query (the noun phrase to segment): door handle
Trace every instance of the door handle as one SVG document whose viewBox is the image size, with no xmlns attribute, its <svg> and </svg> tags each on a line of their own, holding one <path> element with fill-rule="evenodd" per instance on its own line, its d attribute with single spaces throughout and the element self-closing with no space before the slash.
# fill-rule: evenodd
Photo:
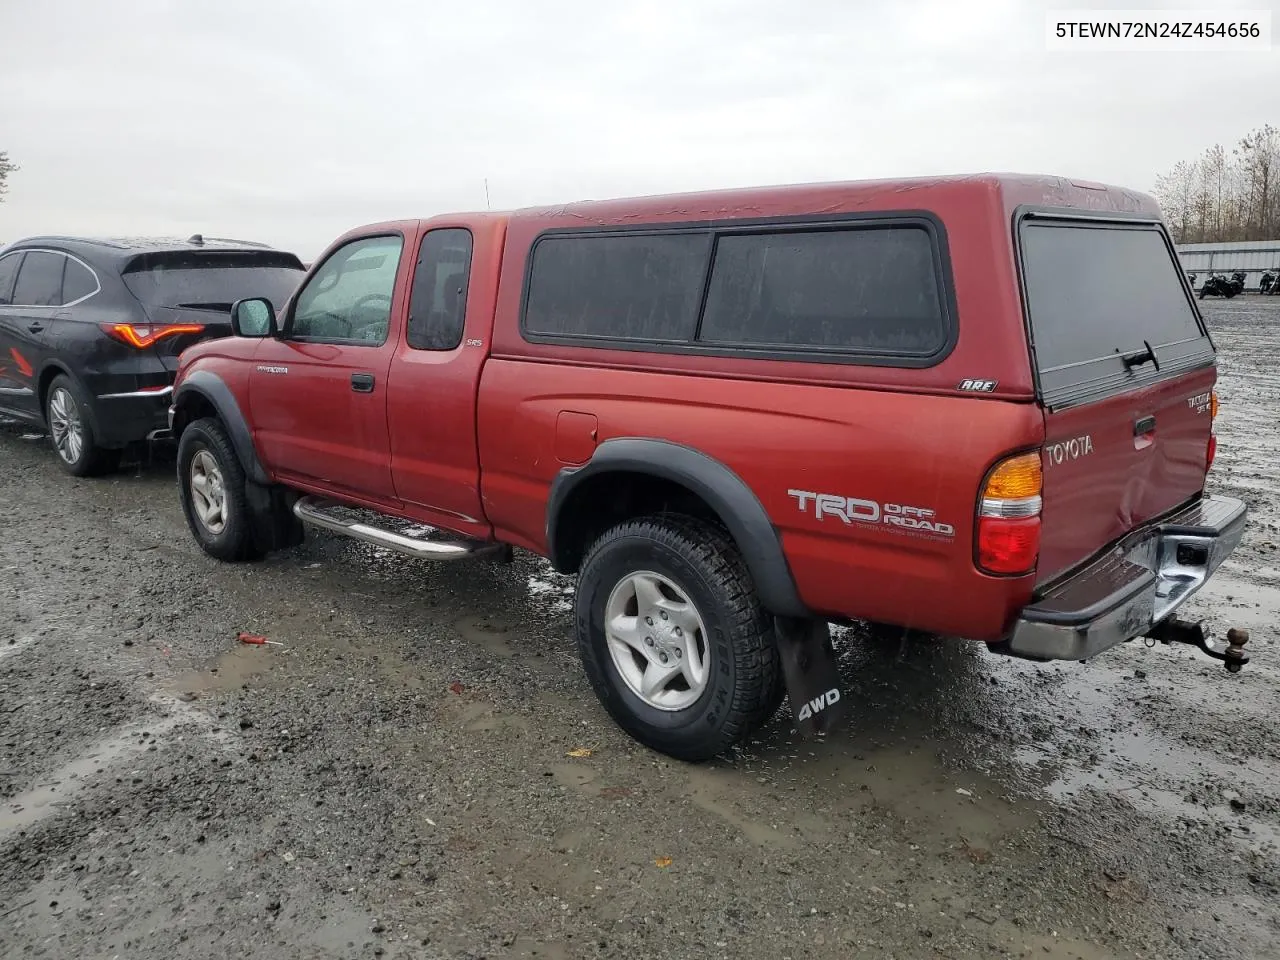
<svg viewBox="0 0 1280 960">
<path fill-rule="evenodd" d="M 1134 424 L 1134 436 L 1140 437 L 1154 432 L 1156 425 L 1156 420 L 1155 416 L 1151 415 L 1136 420 Z"/>
<path fill-rule="evenodd" d="M 39 333 L 45 328 L 45 324 L 40 321 L 33 321 L 28 324 L 28 330 L 32 333 Z"/>
<path fill-rule="evenodd" d="M 356 392 L 371 393 L 374 388 L 375 379 L 373 375 L 368 373 L 352 373 L 350 380 L 352 390 Z"/>
</svg>

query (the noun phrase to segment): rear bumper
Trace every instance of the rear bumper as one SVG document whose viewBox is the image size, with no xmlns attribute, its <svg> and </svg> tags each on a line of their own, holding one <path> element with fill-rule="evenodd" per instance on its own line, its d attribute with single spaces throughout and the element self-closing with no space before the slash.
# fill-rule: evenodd
<svg viewBox="0 0 1280 960">
<path fill-rule="evenodd" d="M 99 441 L 106 446 L 121 446 L 144 439 L 157 437 L 159 431 L 168 432 L 167 408 L 171 390 L 99 395 L 95 401 L 95 426 Z"/>
<path fill-rule="evenodd" d="M 1082 660 L 1148 632 L 1199 590 L 1239 543 L 1246 525 L 1247 507 L 1238 499 L 1209 496 L 1158 521 L 1133 531 L 1105 555 L 1070 576 L 1022 611 L 1009 637 L 1001 646 L 1011 655 L 1042 660 Z"/>
</svg>

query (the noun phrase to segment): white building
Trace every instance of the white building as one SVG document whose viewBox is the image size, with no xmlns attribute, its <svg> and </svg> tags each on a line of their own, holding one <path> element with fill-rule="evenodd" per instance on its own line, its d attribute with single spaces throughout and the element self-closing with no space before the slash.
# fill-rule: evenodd
<svg viewBox="0 0 1280 960">
<path fill-rule="evenodd" d="M 1262 274 L 1267 271 L 1280 275 L 1280 240 L 1261 241 L 1238 241 L 1176 245 L 1177 252 L 1184 269 L 1187 273 L 1196 275 L 1194 285 L 1198 289 L 1211 274 L 1219 274 L 1229 277 L 1233 272 L 1242 271 L 1246 273 L 1245 290 L 1257 291 Z"/>
</svg>

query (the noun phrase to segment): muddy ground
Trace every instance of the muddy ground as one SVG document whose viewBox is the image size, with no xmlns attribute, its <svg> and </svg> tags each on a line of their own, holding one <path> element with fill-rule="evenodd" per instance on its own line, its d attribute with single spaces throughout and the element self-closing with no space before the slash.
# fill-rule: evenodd
<svg viewBox="0 0 1280 960">
<path fill-rule="evenodd" d="M 707 766 L 682 765 L 641 749 L 612 726 L 584 681 L 571 641 L 570 586 L 528 555 L 509 565 L 432 566 L 324 535 L 258 566 L 221 566 L 200 554 L 181 520 L 170 454 L 97 482 L 63 476 L 43 443 L 11 425 L 0 436 L 0 958 L 659 957 L 794 958 L 901 957 L 1280 957 L 1280 558 L 1280 304 L 1251 297 L 1205 304 L 1222 352 L 1221 450 L 1211 486 L 1249 501 L 1254 521 L 1239 551 L 1193 606 L 1215 629 L 1248 626 L 1254 661 L 1236 676 L 1192 650 L 1128 646 L 1086 663 L 1040 665 L 994 658 L 966 643 L 924 639 L 901 648 L 847 630 L 839 640 L 853 714 L 848 728 L 821 744 L 796 743 L 783 713 L 739 756 Z M 249 648 L 234 641 L 244 629 L 282 644 Z"/>
</svg>

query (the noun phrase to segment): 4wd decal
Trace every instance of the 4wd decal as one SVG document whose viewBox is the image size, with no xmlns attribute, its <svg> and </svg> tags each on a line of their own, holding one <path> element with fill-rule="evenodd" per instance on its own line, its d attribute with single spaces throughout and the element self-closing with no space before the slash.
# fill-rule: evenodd
<svg viewBox="0 0 1280 960">
<path fill-rule="evenodd" d="M 810 718 L 821 711 L 839 702 L 841 696 L 839 688 L 833 688 L 805 703 L 801 707 L 797 715 L 797 720 L 801 722 Z"/>
<path fill-rule="evenodd" d="M 1059 465 L 1066 461 L 1074 461 L 1093 453 L 1093 445 L 1091 435 L 1082 435 L 1082 436 L 1044 446 L 1044 462 L 1048 465 Z"/>
<path fill-rule="evenodd" d="M 837 518 L 847 525 L 859 524 L 872 524 L 905 532 L 926 534 L 934 537 L 953 538 L 956 530 L 952 525 L 937 520 L 935 511 L 929 508 L 891 503 L 881 503 L 869 500 L 791 489 L 787 495 L 796 499 L 801 513 L 808 513 L 811 507 L 814 518 L 820 521 L 827 517 Z"/>
<path fill-rule="evenodd" d="M 288 366 L 264 365 L 258 365 L 256 369 L 260 372 L 268 374 L 288 374 Z"/>
</svg>

